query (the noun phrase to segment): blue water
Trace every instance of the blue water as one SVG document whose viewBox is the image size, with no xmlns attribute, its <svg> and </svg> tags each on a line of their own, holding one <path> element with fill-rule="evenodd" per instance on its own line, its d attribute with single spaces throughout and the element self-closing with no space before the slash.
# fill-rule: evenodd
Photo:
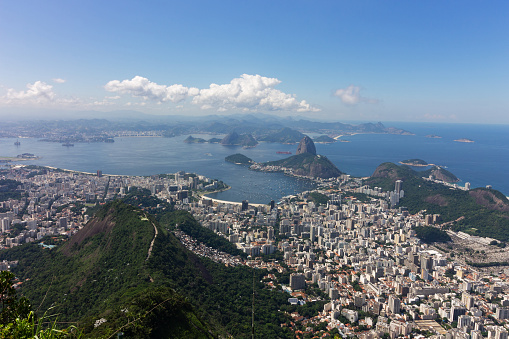
<svg viewBox="0 0 509 339">
<path fill-rule="evenodd" d="M 139 175 L 148 175 L 162 173 L 172 173 L 182 170 L 221 180 L 232 186 L 231 190 L 216 194 L 215 198 L 235 201 L 248 200 L 255 203 L 267 203 L 272 199 L 277 200 L 283 196 L 296 193 L 314 187 L 309 181 L 290 178 L 281 174 L 253 172 L 244 167 L 224 162 L 224 157 L 236 153 L 242 153 L 258 162 L 283 158 L 288 155 L 278 155 L 275 151 L 289 151 L 295 153 L 297 145 L 262 143 L 251 149 L 232 146 L 228 147 L 217 144 L 184 144 L 185 136 L 171 138 L 116 138 L 113 144 L 101 143 L 77 144 L 68 148 L 56 143 L 41 142 L 36 139 L 20 139 L 21 146 L 14 146 L 14 139 L 0 139 L 0 156 L 14 156 L 26 152 L 41 156 L 40 160 L 25 162 L 94 173 L 99 169 L 108 174 Z M 426 124 L 394 123 L 388 124 L 414 132 L 414 136 L 364 134 L 342 137 L 350 143 L 316 144 L 318 153 L 325 155 L 342 171 L 358 177 L 371 175 L 379 164 L 387 161 L 394 162 L 412 158 L 419 158 L 428 162 L 444 166 L 464 182 L 470 182 L 473 187 L 490 185 L 509 196 L 509 182 L 505 177 L 509 171 L 509 125 Z M 475 143 L 462 143 L 453 141 L 460 138 L 473 139 Z M 429 134 L 440 135 L 441 139 L 425 138 Z M 212 137 L 204 134 L 204 138 Z"/>
</svg>

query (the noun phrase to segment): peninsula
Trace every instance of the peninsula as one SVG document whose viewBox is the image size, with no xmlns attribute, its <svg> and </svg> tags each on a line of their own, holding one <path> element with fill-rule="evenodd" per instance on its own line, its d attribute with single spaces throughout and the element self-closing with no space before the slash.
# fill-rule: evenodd
<svg viewBox="0 0 509 339">
<path fill-rule="evenodd" d="M 328 158 L 322 155 L 317 155 L 314 143 L 310 137 L 305 136 L 300 142 L 295 155 L 289 157 L 281 160 L 255 164 L 250 167 L 251 169 L 270 172 L 283 172 L 292 175 L 314 178 L 320 178 L 325 179 L 340 176 L 342 173 Z"/>
</svg>

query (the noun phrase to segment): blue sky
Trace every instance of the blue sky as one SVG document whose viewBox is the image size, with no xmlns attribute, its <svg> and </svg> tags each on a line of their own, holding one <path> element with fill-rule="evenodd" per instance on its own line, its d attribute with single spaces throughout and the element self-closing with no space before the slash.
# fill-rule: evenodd
<svg viewBox="0 0 509 339">
<path fill-rule="evenodd" d="M 240 1 L 0 1 L 0 117 L 29 112 L 43 117 L 49 110 L 71 118 L 74 111 L 87 110 L 107 111 L 131 109 L 151 114 L 203 115 L 254 112 L 337 120 L 509 123 L 509 1 Z"/>
</svg>

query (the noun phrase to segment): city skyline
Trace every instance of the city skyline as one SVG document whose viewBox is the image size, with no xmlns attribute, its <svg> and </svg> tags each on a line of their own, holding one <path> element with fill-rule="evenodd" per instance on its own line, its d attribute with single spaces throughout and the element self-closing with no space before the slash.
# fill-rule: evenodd
<svg viewBox="0 0 509 339">
<path fill-rule="evenodd" d="M 248 113 L 264 113 L 321 119 L 355 121 L 459 122 L 474 123 L 509 123 L 507 115 L 509 82 L 508 23 L 506 19 L 509 8 L 507 2 L 495 1 L 481 5 L 472 1 L 411 3 L 397 1 L 380 3 L 372 1 L 354 2 L 262 2 L 240 3 L 229 1 L 214 3 L 207 2 L 142 4 L 136 2 L 80 3 L 27 1 L 20 3 L 2 3 L 0 70 L 0 117 L 24 116 L 73 118 L 77 111 L 100 111 L 133 110 L 156 115 L 197 115 Z"/>
</svg>

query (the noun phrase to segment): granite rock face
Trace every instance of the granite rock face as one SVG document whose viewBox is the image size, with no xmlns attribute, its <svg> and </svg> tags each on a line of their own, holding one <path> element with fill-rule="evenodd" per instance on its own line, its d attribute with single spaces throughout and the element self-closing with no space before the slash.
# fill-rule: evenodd
<svg viewBox="0 0 509 339">
<path fill-rule="evenodd" d="M 314 154 L 312 155 L 317 155 L 316 150 L 314 143 L 310 137 L 306 136 L 302 138 L 298 146 L 297 150 L 296 155 L 307 153 Z"/>
</svg>

